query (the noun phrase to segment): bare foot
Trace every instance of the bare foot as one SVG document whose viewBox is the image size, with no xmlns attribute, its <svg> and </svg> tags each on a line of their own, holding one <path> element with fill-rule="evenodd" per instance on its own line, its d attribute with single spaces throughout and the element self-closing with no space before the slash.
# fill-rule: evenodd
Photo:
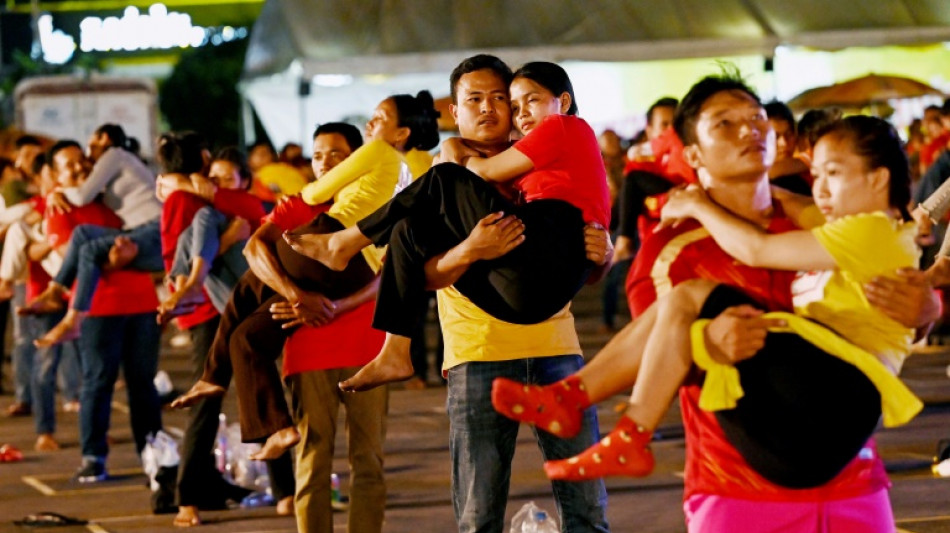
<svg viewBox="0 0 950 533">
<path fill-rule="evenodd" d="M 198 513 L 198 508 L 194 506 L 180 506 L 179 511 L 173 522 L 173 526 L 183 528 L 197 526 L 203 524 Z"/>
<path fill-rule="evenodd" d="M 332 270 L 341 271 L 345 269 L 349 261 L 349 257 L 344 257 L 337 253 L 331 249 L 331 243 L 333 234 L 305 234 L 301 235 L 288 232 L 284 232 L 282 237 L 296 252 L 320 262 Z"/>
<path fill-rule="evenodd" d="M 260 451 L 249 456 L 250 459 L 263 461 L 266 460 L 276 459 L 282 455 L 287 450 L 298 443 L 300 440 L 300 435 L 294 427 L 288 427 L 279 430 L 270 436 L 262 447 Z"/>
<path fill-rule="evenodd" d="M 170 405 L 173 408 L 178 409 L 190 406 L 202 399 L 209 397 L 222 395 L 226 392 L 224 387 L 206 381 L 198 380 L 189 391 L 175 399 Z"/>
<path fill-rule="evenodd" d="M 414 376 L 414 371 L 409 353 L 410 339 L 404 337 L 387 333 L 383 347 L 379 354 L 352 377 L 339 383 L 339 388 L 345 392 L 354 392 L 365 391 L 387 383 L 406 380 Z"/>
<path fill-rule="evenodd" d="M 201 292 L 193 287 L 184 287 L 173 292 L 159 305 L 158 310 L 157 320 L 160 325 L 164 324 L 173 318 L 193 312 L 199 303 L 203 303 L 203 296 Z"/>
<path fill-rule="evenodd" d="M 51 281 L 45 290 L 25 306 L 17 308 L 17 314 L 22 315 L 43 314 L 47 314 L 61 311 L 66 305 L 66 289 Z"/>
<path fill-rule="evenodd" d="M 54 438 L 52 434 L 40 434 L 37 438 L 34 448 L 36 451 L 45 452 L 60 451 L 60 446 Z"/>
<path fill-rule="evenodd" d="M 81 331 L 81 326 L 85 313 L 70 309 L 66 314 L 62 320 L 42 336 L 34 341 L 34 345 L 38 348 L 43 348 L 52 346 L 79 338 Z"/>
<path fill-rule="evenodd" d="M 103 270 L 118 270 L 123 268 L 129 264 L 136 256 L 138 252 L 138 246 L 126 236 L 116 236 L 113 246 L 109 250 L 107 262 L 103 266 Z"/>
<path fill-rule="evenodd" d="M 276 513 L 280 516 L 286 516 L 290 515 L 294 513 L 294 496 L 288 496 L 278 501 L 276 505 Z"/>
</svg>

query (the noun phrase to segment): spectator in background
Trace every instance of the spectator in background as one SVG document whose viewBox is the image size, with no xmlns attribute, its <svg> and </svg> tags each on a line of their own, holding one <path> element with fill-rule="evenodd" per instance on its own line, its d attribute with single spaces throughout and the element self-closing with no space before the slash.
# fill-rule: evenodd
<svg viewBox="0 0 950 533">
<path fill-rule="evenodd" d="M 607 129 L 598 136 L 601 153 L 607 174 L 611 205 L 611 221 L 609 230 L 615 244 L 618 238 L 617 233 L 619 226 L 619 196 L 622 186 L 626 160 L 621 139 L 614 130 Z M 619 260 L 608 272 L 603 281 L 601 297 L 602 309 L 602 322 L 599 328 L 600 333 L 609 333 L 615 331 L 615 321 L 619 298 L 620 280 L 624 279 L 630 263 L 629 259 Z"/>
<path fill-rule="evenodd" d="M 797 141 L 796 122 L 792 113 L 786 104 L 778 101 L 771 101 L 764 106 L 770 124 L 775 134 L 775 161 L 769 172 L 770 180 L 772 184 L 801 195 L 811 196 L 811 178 L 810 171 L 805 162 L 796 157 Z"/>
<path fill-rule="evenodd" d="M 265 207 L 269 212 L 274 203 L 284 197 L 298 194 L 308 182 L 305 178 L 293 165 L 278 159 L 278 155 L 271 144 L 265 141 L 258 141 L 248 149 L 248 161 L 253 177 L 251 193 L 265 201 Z"/>
<path fill-rule="evenodd" d="M 842 117 L 842 111 L 838 108 L 825 108 L 823 109 L 814 109 L 806 111 L 799 121 L 797 126 L 798 148 L 798 155 L 806 164 L 810 169 L 812 158 L 812 152 L 814 145 L 817 140 L 818 133 L 828 125 L 836 121 Z"/>
</svg>

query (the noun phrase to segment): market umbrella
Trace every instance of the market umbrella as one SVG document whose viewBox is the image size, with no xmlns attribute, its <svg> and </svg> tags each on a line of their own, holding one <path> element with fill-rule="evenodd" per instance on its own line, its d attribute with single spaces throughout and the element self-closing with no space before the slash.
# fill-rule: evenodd
<svg viewBox="0 0 950 533">
<path fill-rule="evenodd" d="M 929 85 L 910 78 L 896 76 L 872 74 L 828 86 L 809 89 L 788 101 L 788 106 L 797 112 L 826 107 L 861 108 L 883 103 L 889 100 L 919 97 L 929 95 L 945 96 L 943 92 Z"/>
</svg>

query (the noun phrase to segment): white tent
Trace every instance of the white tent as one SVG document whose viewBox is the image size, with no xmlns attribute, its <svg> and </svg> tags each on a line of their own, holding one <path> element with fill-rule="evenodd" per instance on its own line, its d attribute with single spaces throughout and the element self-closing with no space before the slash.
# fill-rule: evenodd
<svg viewBox="0 0 950 533">
<path fill-rule="evenodd" d="M 288 140 L 302 141 L 314 123 L 367 113 L 387 94 L 428 89 L 437 97 L 448 94 L 447 75 L 461 58 L 481 52 L 494 53 L 514 66 L 531 59 L 562 62 L 622 62 L 704 57 L 755 56 L 770 60 L 779 46 L 805 46 L 826 51 L 855 46 L 909 45 L 950 41 L 950 1 L 944 0 L 500 0 L 267 0 L 253 29 L 245 64 L 242 92 L 258 113 L 276 145 Z M 605 91 L 618 90 L 599 83 Z"/>
</svg>

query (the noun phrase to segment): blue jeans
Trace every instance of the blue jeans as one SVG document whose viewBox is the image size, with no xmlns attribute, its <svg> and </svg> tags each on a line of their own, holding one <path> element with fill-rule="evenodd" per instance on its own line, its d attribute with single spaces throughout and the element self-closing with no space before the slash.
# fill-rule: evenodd
<svg viewBox="0 0 950 533">
<path fill-rule="evenodd" d="M 57 369 L 63 381 L 71 382 L 70 386 L 78 388 L 80 381 L 78 371 L 79 366 L 77 341 L 70 341 L 35 350 L 32 381 L 33 412 L 36 434 L 51 434 L 55 432 L 55 397 L 57 381 Z M 37 333 L 37 337 L 57 324 L 63 318 L 64 312 L 26 318 L 31 318 L 31 326 Z M 74 389 L 71 397 L 64 388 L 64 397 L 68 399 L 78 399 L 78 390 Z M 74 377 L 63 374 L 72 372 L 78 372 Z"/>
<path fill-rule="evenodd" d="M 82 224 L 73 229 L 62 266 L 54 278 L 55 282 L 63 287 L 70 288 L 75 280 L 72 307 L 79 311 L 89 311 L 94 292 L 102 272 L 100 267 L 108 260 L 108 253 L 118 235 L 124 235 L 137 245 L 138 253 L 127 268 L 149 272 L 159 272 L 164 270 L 162 256 L 159 221 L 155 220 L 141 225 L 127 231 L 96 225 Z"/>
<path fill-rule="evenodd" d="M 203 207 L 197 211 L 190 225 L 180 235 L 177 245 L 173 264 L 169 274 L 173 276 L 188 275 L 194 258 L 201 257 L 210 268 L 203 285 L 211 302 L 219 312 L 223 312 L 231 293 L 241 276 L 248 270 L 249 266 L 243 252 L 246 241 L 235 243 L 219 256 L 220 236 L 228 227 L 228 219 L 223 213 L 211 207 Z"/>
<path fill-rule="evenodd" d="M 491 385 L 495 377 L 504 377 L 532 384 L 550 384 L 575 373 L 582 365 L 582 358 L 578 354 L 553 357 L 523 359 L 499 362 L 473 362 L 460 365 L 448 370 L 448 387 L 447 410 L 450 421 L 450 452 L 452 463 L 453 504 L 460 533 L 502 533 L 507 531 L 504 521 L 510 483 L 511 463 L 514 453 L 519 424 L 497 413 L 491 405 Z M 551 482 L 563 532 L 608 532 L 609 528 L 606 519 L 607 496 L 603 480 L 584 482 Z M 534 430 L 538 444 L 545 460 L 563 459 L 584 451 L 597 441 L 599 433 L 596 412 L 593 407 L 586 411 L 582 428 L 578 435 L 570 439 L 562 439 L 542 431 Z"/>
<path fill-rule="evenodd" d="M 46 331 L 40 329 L 39 318 L 34 316 L 21 316 L 14 312 L 11 316 L 13 323 L 13 347 L 11 356 L 14 373 L 14 394 L 16 402 L 32 406 L 32 386 L 33 365 L 36 349 L 32 342 Z M 18 282 L 14 287 L 14 295 L 12 299 L 13 308 L 25 306 L 25 297 L 26 285 Z"/>
<path fill-rule="evenodd" d="M 109 428 L 113 392 L 120 365 L 126 382 L 132 432 L 138 453 L 144 448 L 147 435 L 162 428 L 160 404 L 153 382 L 158 366 L 160 331 L 156 321 L 156 312 L 129 315 L 89 316 L 82 323 L 79 343 L 83 376 L 80 399 L 80 444 L 83 458 L 104 461 L 108 453 L 106 435 Z"/>
</svg>

